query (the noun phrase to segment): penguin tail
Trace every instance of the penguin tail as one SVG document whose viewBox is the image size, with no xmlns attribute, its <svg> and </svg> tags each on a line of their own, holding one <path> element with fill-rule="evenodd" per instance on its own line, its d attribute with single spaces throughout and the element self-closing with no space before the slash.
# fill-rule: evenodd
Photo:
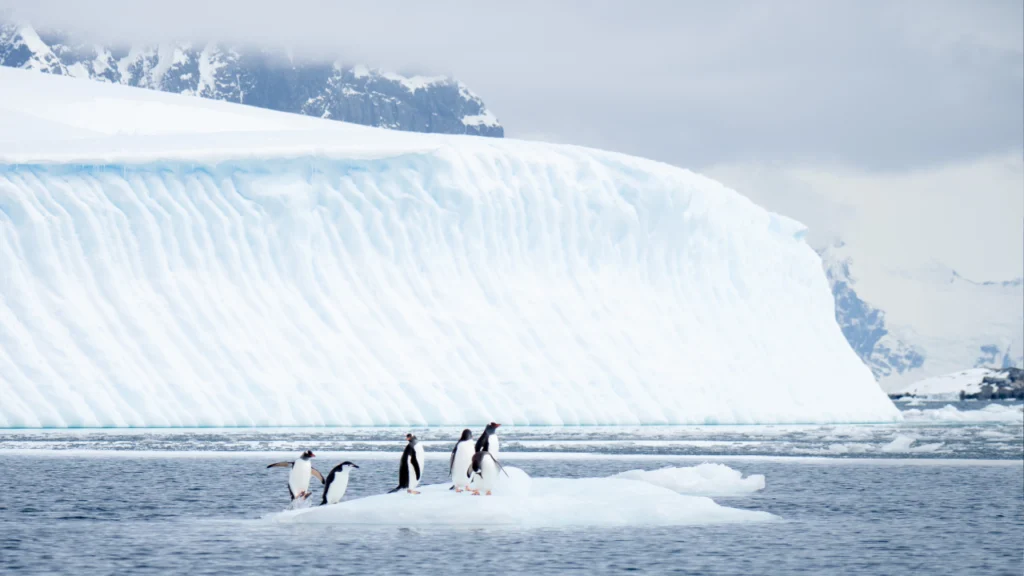
<svg viewBox="0 0 1024 576">
<path fill-rule="evenodd" d="M 455 490 L 455 486 L 453 485 L 449 488 L 450 492 L 451 490 Z"/>
<path fill-rule="evenodd" d="M 403 488 L 400 486 L 398 486 L 393 489 L 388 491 L 389 494 L 397 492 Z"/>
</svg>

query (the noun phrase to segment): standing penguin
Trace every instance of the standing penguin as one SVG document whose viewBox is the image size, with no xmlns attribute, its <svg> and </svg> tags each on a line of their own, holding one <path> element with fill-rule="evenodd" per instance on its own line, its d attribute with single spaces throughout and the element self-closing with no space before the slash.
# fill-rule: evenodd
<svg viewBox="0 0 1024 576">
<path fill-rule="evenodd" d="M 324 478 L 319 471 L 312 467 L 310 460 L 315 457 L 312 451 L 306 449 L 298 459 L 293 462 L 279 462 L 267 466 L 267 468 L 280 467 L 288 467 L 292 469 L 289 475 L 288 486 L 290 496 L 293 501 L 300 498 L 304 500 L 310 496 L 309 485 L 311 476 L 315 476 L 324 484 Z"/>
<path fill-rule="evenodd" d="M 408 442 L 401 458 L 399 474 L 399 483 L 397 487 L 389 491 L 389 493 L 397 492 L 402 489 L 406 489 L 411 494 L 420 494 L 415 489 L 418 485 L 422 477 L 423 468 L 425 463 L 424 451 L 417 438 L 411 434 L 406 435 Z"/>
<path fill-rule="evenodd" d="M 360 468 L 352 462 L 346 461 L 332 468 L 327 477 L 323 493 L 321 505 L 331 504 L 335 504 L 341 501 L 346 491 L 349 480 L 349 476 L 351 468 Z"/>
<path fill-rule="evenodd" d="M 496 432 L 497 428 L 502 425 L 491 421 L 486 427 L 484 431 L 476 442 L 475 448 L 475 452 L 485 451 L 490 452 L 493 456 L 497 457 L 499 453 L 499 444 Z"/>
<path fill-rule="evenodd" d="M 460 438 L 457 442 L 451 453 L 449 474 L 453 482 L 453 489 L 457 492 L 461 492 L 469 486 L 470 474 L 469 468 L 474 454 L 474 448 L 472 442 L 472 433 L 470 429 L 464 429 Z"/>
<path fill-rule="evenodd" d="M 471 469 L 474 474 L 476 474 L 478 481 L 474 482 L 475 487 L 472 491 L 474 495 L 480 495 L 481 490 L 485 491 L 488 496 L 492 494 L 492 489 L 496 483 L 499 470 L 507 475 L 499 461 L 489 451 L 483 450 L 474 454 L 472 458 Z"/>
</svg>

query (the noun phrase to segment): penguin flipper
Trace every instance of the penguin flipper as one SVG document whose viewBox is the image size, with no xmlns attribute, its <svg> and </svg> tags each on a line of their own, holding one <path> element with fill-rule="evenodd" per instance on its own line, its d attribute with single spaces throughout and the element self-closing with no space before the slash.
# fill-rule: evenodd
<svg viewBox="0 0 1024 576">
<path fill-rule="evenodd" d="M 311 475 L 319 479 L 323 485 L 325 482 L 325 480 L 323 476 L 319 471 L 314 468 L 311 467 Z"/>
<path fill-rule="evenodd" d="M 459 444 L 457 441 L 455 448 L 453 448 L 450 459 L 449 477 L 452 477 L 452 475 L 456 453 L 458 449 Z"/>
<path fill-rule="evenodd" d="M 503 467 L 501 463 L 494 456 L 488 452 L 488 454 L 495 463 L 499 468 L 501 472 L 502 472 L 507 476 L 505 477 L 510 477 Z"/>
<path fill-rule="evenodd" d="M 290 468 L 293 466 L 293 462 L 279 462 L 267 466 L 268 470 L 269 468 L 278 467 L 286 467 Z"/>
</svg>

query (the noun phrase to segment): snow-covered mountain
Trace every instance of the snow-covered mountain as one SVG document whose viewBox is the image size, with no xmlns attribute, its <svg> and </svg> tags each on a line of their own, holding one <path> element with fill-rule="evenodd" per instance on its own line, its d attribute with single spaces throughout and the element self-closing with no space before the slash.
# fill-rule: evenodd
<svg viewBox="0 0 1024 576">
<path fill-rule="evenodd" d="M 915 270 L 889 269 L 857 256 L 851 247 L 840 241 L 819 251 L 836 303 L 836 318 L 849 343 L 870 368 L 886 391 L 900 391 L 917 381 L 974 367 L 1003 368 L 1024 366 L 1024 282 L 1020 279 L 1002 282 L 973 282 L 939 263 Z"/>
<path fill-rule="evenodd" d="M 283 52 L 245 50 L 212 43 L 200 45 L 182 44 L 117 48 L 73 41 L 63 34 L 39 34 L 31 26 L 0 23 L 0 65 L 239 103 L 276 110 L 399 130 L 434 133 L 467 134 L 502 137 L 505 132 L 496 117 L 487 109 L 482 100 L 461 83 L 445 77 L 406 77 L 356 65 L 303 63 L 294 62 Z"/>
<path fill-rule="evenodd" d="M 577 146 L 385 130 L 210 100 L 0 67 L 0 427 L 325 425 L 608 424 L 875 422 L 900 420 L 899 412 L 845 340 L 834 319 L 834 303 L 818 256 L 804 241 L 806 229 L 704 176 L 661 163 Z"/>
</svg>

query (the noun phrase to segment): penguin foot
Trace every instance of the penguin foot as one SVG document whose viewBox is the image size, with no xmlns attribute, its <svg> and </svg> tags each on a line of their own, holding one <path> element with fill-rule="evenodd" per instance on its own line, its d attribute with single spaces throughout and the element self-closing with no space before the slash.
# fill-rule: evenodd
<svg viewBox="0 0 1024 576">
<path fill-rule="evenodd" d="M 464 491 L 460 488 L 456 487 L 455 490 L 456 493 L 460 493 Z"/>
<path fill-rule="evenodd" d="M 408 492 L 410 494 L 420 494 L 420 492 L 409 489 Z"/>
<path fill-rule="evenodd" d="M 478 496 L 480 495 L 480 491 L 478 490 L 471 490 L 473 496 Z"/>
<path fill-rule="evenodd" d="M 492 493 L 489 489 L 486 493 L 487 496 L 491 496 L 492 494 Z"/>
</svg>

